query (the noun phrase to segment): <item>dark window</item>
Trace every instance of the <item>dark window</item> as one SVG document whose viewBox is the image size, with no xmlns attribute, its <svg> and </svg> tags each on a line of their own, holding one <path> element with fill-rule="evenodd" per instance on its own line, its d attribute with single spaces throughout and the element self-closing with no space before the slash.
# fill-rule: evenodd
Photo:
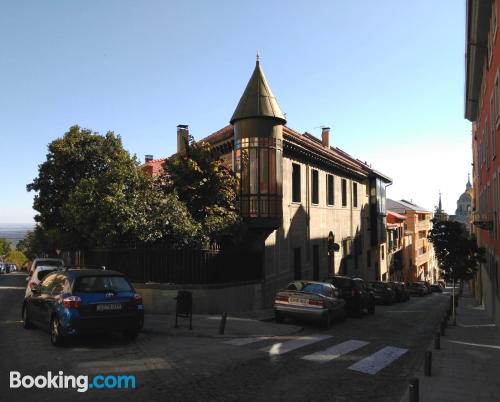
<svg viewBox="0 0 500 402">
<path fill-rule="evenodd" d="M 300 165 L 296 164 L 292 164 L 293 171 L 292 172 L 292 201 L 295 202 L 301 202 L 301 169 Z"/>
<path fill-rule="evenodd" d="M 318 245 L 314 245 L 313 248 L 313 280 L 318 280 L 319 278 L 319 247 Z"/>
<path fill-rule="evenodd" d="M 346 179 L 342 179 L 341 182 L 341 187 L 342 201 L 342 205 L 343 207 L 347 206 L 347 183 Z"/>
<path fill-rule="evenodd" d="M 131 286 L 125 278 L 120 276 L 90 276 L 79 278 L 76 284 L 75 291 L 80 292 L 92 293 L 97 292 L 107 292 L 111 291 L 118 292 L 128 292 L 132 290 Z"/>
<path fill-rule="evenodd" d="M 353 183 L 353 207 L 358 207 L 358 188 L 357 183 Z"/>
<path fill-rule="evenodd" d="M 385 256 L 385 249 L 384 245 L 381 245 L 381 259 L 384 260 Z"/>
<path fill-rule="evenodd" d="M 311 171 L 312 191 L 312 203 L 315 204 L 319 204 L 319 189 L 318 185 L 319 185 L 318 181 L 319 181 L 318 175 L 318 171 L 317 170 L 313 170 Z"/>
<path fill-rule="evenodd" d="M 294 279 L 296 280 L 301 279 L 301 249 L 299 248 L 295 248 L 293 249 L 294 257 Z"/>
<path fill-rule="evenodd" d="M 327 176 L 327 205 L 334 205 L 334 176 L 329 174 Z"/>
</svg>

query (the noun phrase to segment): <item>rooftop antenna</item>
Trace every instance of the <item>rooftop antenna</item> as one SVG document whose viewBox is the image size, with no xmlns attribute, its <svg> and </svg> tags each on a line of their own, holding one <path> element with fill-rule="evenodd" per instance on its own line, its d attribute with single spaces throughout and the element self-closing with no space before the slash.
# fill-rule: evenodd
<svg viewBox="0 0 500 402">
<path fill-rule="evenodd" d="M 260 58 L 259 53 L 257 50 L 256 57 L 256 63 L 259 64 Z"/>
</svg>

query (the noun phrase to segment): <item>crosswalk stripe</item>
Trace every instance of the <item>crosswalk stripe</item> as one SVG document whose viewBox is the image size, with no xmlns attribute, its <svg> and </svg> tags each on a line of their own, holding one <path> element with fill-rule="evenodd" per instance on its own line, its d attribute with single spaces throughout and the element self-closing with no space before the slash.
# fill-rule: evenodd
<svg viewBox="0 0 500 402">
<path fill-rule="evenodd" d="M 360 348 L 370 343 L 368 342 L 357 340 L 349 340 L 333 346 L 326 349 L 322 351 L 319 351 L 309 355 L 303 356 L 302 359 L 311 361 L 320 362 L 327 362 L 349 353 Z"/>
<path fill-rule="evenodd" d="M 223 342 L 226 344 L 237 346 L 241 346 L 253 343 L 264 340 L 269 339 L 269 337 L 261 336 L 263 337 L 259 337 L 239 338 L 233 339 Z"/>
<path fill-rule="evenodd" d="M 269 347 L 264 348 L 260 350 L 269 354 L 270 356 L 281 355 L 286 353 L 308 345 L 331 338 L 331 335 L 311 335 L 307 336 L 303 336 L 296 339 L 285 342 L 281 342 L 275 343 Z"/>
<path fill-rule="evenodd" d="M 387 366 L 408 351 L 408 349 L 388 346 L 365 358 L 348 367 L 348 369 L 364 373 L 371 374 L 375 374 L 382 369 Z"/>
</svg>

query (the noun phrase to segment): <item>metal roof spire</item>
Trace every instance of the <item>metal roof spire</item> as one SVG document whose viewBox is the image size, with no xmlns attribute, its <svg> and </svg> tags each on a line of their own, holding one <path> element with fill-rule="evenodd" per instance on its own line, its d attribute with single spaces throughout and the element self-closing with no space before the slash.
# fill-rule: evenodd
<svg viewBox="0 0 500 402">
<path fill-rule="evenodd" d="M 235 121 L 247 118 L 255 118 L 259 117 L 272 118 L 279 120 L 281 124 L 286 124 L 286 119 L 282 112 L 261 68 L 260 63 L 260 57 L 257 52 L 256 59 L 256 66 L 243 94 L 230 121 L 233 125 Z"/>
</svg>

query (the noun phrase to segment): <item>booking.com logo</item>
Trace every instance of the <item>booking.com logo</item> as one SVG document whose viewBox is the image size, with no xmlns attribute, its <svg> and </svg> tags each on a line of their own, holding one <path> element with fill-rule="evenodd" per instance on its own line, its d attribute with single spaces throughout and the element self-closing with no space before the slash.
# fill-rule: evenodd
<svg viewBox="0 0 500 402">
<path fill-rule="evenodd" d="M 136 389 L 136 377 L 133 375 L 96 375 L 90 379 L 89 376 L 83 375 L 76 376 L 74 375 L 64 375 L 63 371 L 59 371 L 58 374 L 54 374 L 49 370 L 46 375 L 40 375 L 34 376 L 28 375 L 22 376 L 19 371 L 10 371 L 10 388 L 22 388 L 57 389 L 75 389 L 79 392 L 85 392 L 91 389 Z"/>
</svg>

